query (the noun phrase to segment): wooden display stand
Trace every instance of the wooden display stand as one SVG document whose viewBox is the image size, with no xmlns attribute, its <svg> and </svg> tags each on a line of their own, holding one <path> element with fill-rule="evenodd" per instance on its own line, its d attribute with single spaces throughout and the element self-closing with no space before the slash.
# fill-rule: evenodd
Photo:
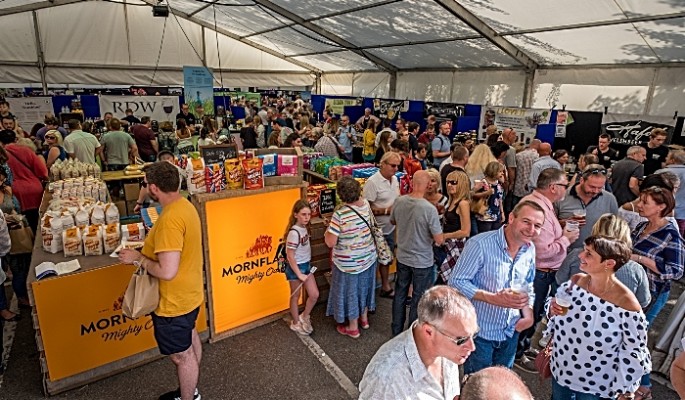
<svg viewBox="0 0 685 400">
<path fill-rule="evenodd" d="M 306 198 L 306 184 L 300 180 L 299 184 L 266 186 L 256 190 L 226 190 L 218 193 L 194 195 L 192 199 L 200 215 L 203 228 L 203 246 L 205 253 L 205 267 L 209 313 L 210 343 L 232 336 L 278 319 L 289 306 L 289 286 L 284 274 L 279 269 L 276 257 L 277 248 L 286 228 L 293 204 L 300 199 Z"/>
<path fill-rule="evenodd" d="M 42 239 L 39 229 L 34 245 L 28 279 L 28 291 L 32 309 L 32 319 L 39 353 L 44 393 L 52 395 L 78 387 L 152 361 L 161 358 L 153 334 L 151 317 L 147 316 L 133 320 L 123 316 L 121 310 L 123 295 L 135 269 L 133 265 L 122 264 L 108 255 L 76 257 L 82 268 L 72 273 L 37 280 L 35 269 L 38 264 L 47 261 L 57 263 L 70 260 L 61 253 L 51 254 L 42 250 Z M 202 341 L 208 338 L 206 305 L 202 304 L 196 325 Z M 50 195 L 46 192 L 41 209 L 45 211 Z"/>
</svg>

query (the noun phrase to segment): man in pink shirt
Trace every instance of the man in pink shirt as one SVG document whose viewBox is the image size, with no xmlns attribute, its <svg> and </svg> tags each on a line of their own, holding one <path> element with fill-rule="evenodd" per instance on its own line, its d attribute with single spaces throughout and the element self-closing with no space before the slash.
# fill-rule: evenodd
<svg viewBox="0 0 685 400">
<path fill-rule="evenodd" d="M 556 168 L 549 168 L 542 171 L 538 177 L 536 188 L 532 193 L 522 198 L 521 201 L 529 200 L 540 205 L 545 210 L 545 219 L 540 234 L 533 241 L 536 251 L 536 272 L 534 280 L 535 299 L 533 308 L 534 322 L 533 326 L 520 334 L 517 352 L 517 359 L 515 366 L 528 372 L 536 372 L 532 356 L 528 351 L 531 339 L 539 322 L 542 318 L 547 297 L 554 294 L 556 287 L 555 275 L 567 253 L 567 249 L 579 236 L 578 225 L 571 230 L 562 228 L 554 212 L 554 203 L 564 199 L 569 184 L 565 172 Z"/>
</svg>

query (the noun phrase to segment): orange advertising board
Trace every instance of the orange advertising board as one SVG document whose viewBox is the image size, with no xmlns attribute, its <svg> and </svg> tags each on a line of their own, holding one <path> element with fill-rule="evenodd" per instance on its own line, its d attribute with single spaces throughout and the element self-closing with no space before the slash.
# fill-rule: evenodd
<svg viewBox="0 0 685 400">
<path fill-rule="evenodd" d="M 54 381 L 84 372 L 156 347 L 151 319 L 148 315 L 134 320 L 122 315 L 121 306 L 124 292 L 135 269 L 133 265 L 117 264 L 114 265 L 32 283 L 40 329 L 50 380 Z M 207 329 L 205 306 L 203 305 L 200 310 L 196 325 L 199 333 Z"/>
<path fill-rule="evenodd" d="M 208 271 L 211 283 L 210 306 L 213 312 L 212 336 L 285 310 L 289 307 L 289 286 L 284 274 L 280 272 L 276 259 L 276 252 L 285 230 L 294 202 L 301 198 L 301 190 L 297 188 L 206 202 L 207 239 L 209 258 Z"/>
</svg>

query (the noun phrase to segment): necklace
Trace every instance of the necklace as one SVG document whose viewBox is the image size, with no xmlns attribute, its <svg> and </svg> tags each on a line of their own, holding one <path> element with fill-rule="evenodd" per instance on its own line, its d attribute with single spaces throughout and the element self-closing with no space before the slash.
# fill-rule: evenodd
<svg viewBox="0 0 685 400">
<path fill-rule="evenodd" d="M 612 278 L 611 283 L 601 294 L 596 294 L 597 296 L 601 298 L 602 297 L 613 287 L 615 283 L 613 279 Z M 589 280 L 588 285 L 588 289 L 590 289 L 592 284 L 592 277 L 590 277 Z"/>
</svg>

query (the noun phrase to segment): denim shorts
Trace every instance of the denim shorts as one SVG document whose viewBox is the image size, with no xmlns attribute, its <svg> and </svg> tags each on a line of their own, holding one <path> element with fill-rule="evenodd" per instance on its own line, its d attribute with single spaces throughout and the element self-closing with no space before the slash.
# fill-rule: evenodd
<svg viewBox="0 0 685 400">
<path fill-rule="evenodd" d="M 298 281 L 299 279 L 295 273 L 291 268 L 289 264 L 286 264 L 285 274 L 288 281 Z M 302 274 L 307 275 L 310 273 L 310 262 L 304 262 L 306 263 L 297 264 L 299 269 Z"/>
</svg>

